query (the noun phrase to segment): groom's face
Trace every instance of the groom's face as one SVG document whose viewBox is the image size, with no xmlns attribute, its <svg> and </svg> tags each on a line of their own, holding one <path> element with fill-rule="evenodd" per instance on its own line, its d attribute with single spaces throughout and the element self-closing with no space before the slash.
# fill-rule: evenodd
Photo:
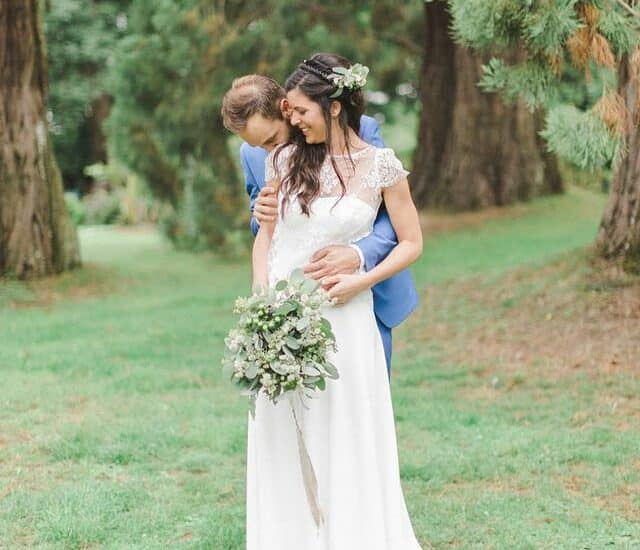
<svg viewBox="0 0 640 550">
<path fill-rule="evenodd" d="M 244 130 L 238 133 L 241 138 L 250 145 L 261 147 L 269 151 L 279 145 L 287 142 L 289 135 L 289 127 L 287 121 L 283 119 L 276 120 L 267 118 L 261 114 L 256 113 L 248 119 Z"/>
</svg>

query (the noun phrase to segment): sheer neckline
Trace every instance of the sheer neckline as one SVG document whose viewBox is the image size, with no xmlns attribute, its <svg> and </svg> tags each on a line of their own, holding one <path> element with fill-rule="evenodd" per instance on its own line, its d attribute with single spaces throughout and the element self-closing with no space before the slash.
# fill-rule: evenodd
<svg viewBox="0 0 640 550">
<path fill-rule="evenodd" d="M 357 156 L 367 151 L 372 150 L 370 149 L 374 147 L 373 145 L 367 145 L 367 146 L 361 149 L 351 152 L 351 157 Z M 333 157 L 336 158 L 347 158 L 350 156 L 348 155 L 335 155 L 334 153 Z M 330 158 L 330 155 L 327 155 L 327 159 Z"/>
</svg>

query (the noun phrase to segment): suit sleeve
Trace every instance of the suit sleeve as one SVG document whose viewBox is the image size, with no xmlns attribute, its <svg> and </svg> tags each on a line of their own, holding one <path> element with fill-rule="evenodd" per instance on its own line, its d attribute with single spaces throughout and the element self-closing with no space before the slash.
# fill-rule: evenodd
<svg viewBox="0 0 640 550">
<path fill-rule="evenodd" d="M 380 263 L 391 251 L 397 244 L 397 237 L 386 209 L 382 205 L 376 219 L 371 233 L 366 237 L 353 244 L 361 250 L 364 261 L 364 268 L 367 272 Z M 361 136 L 366 142 L 379 148 L 384 148 L 384 142 L 380 134 L 380 128 L 376 119 L 372 117 L 363 117 L 364 126 L 363 131 Z"/>
<path fill-rule="evenodd" d="M 372 117 L 371 122 L 371 129 L 369 135 L 365 141 L 379 148 L 385 147 L 384 142 L 380 134 L 380 128 L 378 123 L 376 119 Z"/>
<path fill-rule="evenodd" d="M 250 228 L 254 236 L 257 234 L 259 226 L 258 222 L 253 215 L 253 211 L 256 198 L 259 194 L 260 188 L 253 172 L 251 168 L 245 152 L 241 149 L 240 154 L 240 159 L 245 181 L 245 189 L 249 198 L 249 206 L 251 214 L 250 224 Z"/>
<path fill-rule="evenodd" d="M 385 208 L 381 207 L 375 222 L 371 233 L 366 237 L 354 243 L 362 252 L 364 259 L 364 268 L 367 272 L 383 261 L 386 257 L 397 244 L 397 237 L 392 225 L 390 218 Z"/>
</svg>

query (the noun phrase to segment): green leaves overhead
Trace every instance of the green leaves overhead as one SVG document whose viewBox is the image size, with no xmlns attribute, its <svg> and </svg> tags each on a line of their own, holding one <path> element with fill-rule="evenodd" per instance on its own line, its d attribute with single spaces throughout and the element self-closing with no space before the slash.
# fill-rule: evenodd
<svg viewBox="0 0 640 550">
<path fill-rule="evenodd" d="M 542 9 L 526 13 L 522 19 L 522 30 L 523 36 L 529 47 L 536 51 L 552 54 L 562 48 L 567 38 L 577 30 L 580 26 L 575 9 L 576 0 L 559 0 L 550 3 L 554 9 Z"/>
<path fill-rule="evenodd" d="M 488 49 L 498 47 L 507 47 L 516 43 L 518 38 L 523 18 L 532 4 L 532 0 L 515 1 L 511 0 L 449 0 L 450 11 L 453 19 L 452 30 L 453 35 L 456 40 L 477 49 Z"/>
<path fill-rule="evenodd" d="M 116 43 L 124 34 L 126 1 L 106 0 L 99 2 L 88 2 L 81 0 L 58 0 L 48 3 L 44 15 L 44 27 L 47 45 L 49 93 L 49 106 L 52 118 L 50 126 L 57 159 L 66 184 L 75 184 L 83 178 L 83 168 L 101 159 L 96 154 L 96 131 L 90 121 L 98 114 L 93 110 L 98 106 L 93 104 L 107 91 L 107 69 Z"/>
<path fill-rule="evenodd" d="M 547 142 L 549 150 L 582 168 L 599 167 L 616 160 L 624 145 L 622 139 L 611 134 L 602 119 L 591 111 L 582 111 L 572 106 L 560 105 L 548 111 L 546 118 L 546 127 L 541 133 Z"/>
<path fill-rule="evenodd" d="M 612 10 L 611 9 L 602 13 L 598 22 L 598 29 L 609 42 L 613 48 L 618 54 L 627 53 L 638 45 L 640 39 L 637 25 L 630 24 L 629 17 L 618 10 Z"/>
<path fill-rule="evenodd" d="M 524 101 L 529 109 L 547 109 L 546 128 L 541 134 L 548 142 L 549 149 L 583 168 L 600 166 L 616 158 L 623 149 L 624 137 L 611 128 L 622 128 L 624 120 L 614 120 L 616 113 L 609 110 L 605 121 L 602 117 L 606 109 L 582 111 L 576 107 L 591 109 L 597 98 L 608 92 L 615 77 L 615 65 L 622 55 L 631 51 L 639 45 L 638 24 L 618 3 L 601 0 L 449 0 L 453 23 L 452 31 L 456 40 L 465 45 L 491 53 L 493 57 L 483 68 L 483 75 L 479 84 L 485 91 L 499 91 L 509 101 Z M 593 80 L 601 86 L 593 96 Z M 566 66 L 569 59 L 573 66 Z"/>
<path fill-rule="evenodd" d="M 509 101 L 515 101 L 519 97 L 523 99 L 528 107 L 532 110 L 546 103 L 553 91 L 552 86 L 555 80 L 554 76 L 545 65 L 533 61 L 511 66 L 506 65 L 501 59 L 493 58 L 487 65 L 483 66 L 483 76 L 479 85 L 487 91 L 503 91 Z"/>
</svg>

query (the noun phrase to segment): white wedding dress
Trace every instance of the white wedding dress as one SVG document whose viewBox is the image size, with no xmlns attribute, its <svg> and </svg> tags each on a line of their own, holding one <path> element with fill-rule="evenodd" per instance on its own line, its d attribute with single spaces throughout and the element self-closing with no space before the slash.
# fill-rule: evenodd
<svg viewBox="0 0 640 550">
<path fill-rule="evenodd" d="M 371 290 L 361 293 L 345 304 L 327 308 L 325 313 L 336 335 L 337 351 L 331 359 L 339 371 L 340 379 L 327 381 L 327 389 L 308 402 L 309 410 L 296 406 L 296 412 L 317 479 L 319 503 L 325 522 L 317 529 L 306 494 L 301 471 L 295 425 L 289 400 L 274 405 L 261 395 L 257 400 L 255 421 L 249 416 L 247 470 L 247 550 L 420 550 L 411 525 L 400 482 L 395 427 L 383 345 L 374 316 Z M 391 149 L 368 147 L 352 154 L 352 161 L 345 157 L 336 158 L 347 189 L 340 201 L 341 186 L 328 159 L 321 170 L 321 195 L 312 203 L 310 217 L 303 214 L 297 201 L 292 199 L 276 225 L 269 255 L 269 284 L 289 276 L 291 271 L 307 263 L 314 252 L 322 246 L 355 242 L 370 232 L 380 204 L 382 187 L 394 184 L 407 175 Z M 276 171 L 284 175 L 292 146 L 287 146 L 280 154 L 275 168 L 273 152 L 266 160 L 266 182 L 275 179 Z"/>
</svg>

